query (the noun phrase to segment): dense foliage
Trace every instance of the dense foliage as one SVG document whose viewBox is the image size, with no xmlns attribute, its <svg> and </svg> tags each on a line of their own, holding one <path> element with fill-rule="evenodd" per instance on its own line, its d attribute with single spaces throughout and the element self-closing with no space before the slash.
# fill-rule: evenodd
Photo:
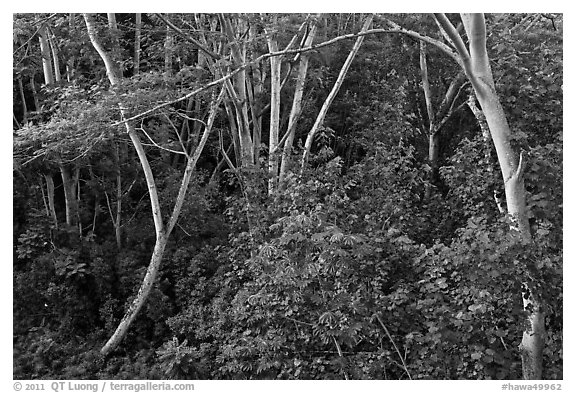
<svg viewBox="0 0 576 393">
<path fill-rule="evenodd" d="M 368 35 L 314 141 L 312 156 L 302 172 L 298 166 L 304 141 L 354 42 L 345 39 L 311 52 L 302 109 L 294 143 L 292 171 L 276 191 L 268 193 L 269 71 L 264 71 L 262 89 L 254 99 L 262 113 L 260 158 L 253 166 L 241 165 L 239 155 L 231 152 L 235 128 L 223 104 L 195 172 L 177 225 L 170 237 L 159 274 L 144 307 L 119 349 L 105 358 L 98 351 L 114 331 L 142 282 L 156 240 L 146 180 L 134 149 L 121 124 L 118 106 L 129 103 L 134 114 L 183 96 L 219 77 L 190 40 L 169 31 L 158 16 L 142 14 L 140 70 L 134 71 L 134 14 L 117 14 L 118 31 L 105 30 L 106 14 L 97 15 L 106 44 L 118 41 L 115 53 L 125 77 L 121 85 L 110 89 L 103 63 L 91 44 L 80 14 L 19 14 L 14 16 L 14 182 L 13 211 L 14 379 L 517 379 L 522 376 L 518 347 L 524 330 L 521 285 L 528 281 L 541 290 L 546 308 L 545 379 L 563 379 L 562 326 L 562 16 L 545 14 L 488 15 L 489 49 L 498 91 L 512 129 L 515 146 L 528 161 L 525 178 L 533 242 L 526 243 L 510 230 L 511 222 L 497 207 L 504 186 L 491 141 L 485 138 L 473 113 L 461 104 L 442 129 L 438 177 L 431 179 L 417 39 L 397 34 Z M 197 147 L 213 91 L 209 89 L 134 122 L 144 141 L 165 217 L 176 199 L 185 162 L 174 150 Z M 459 66 L 435 48 L 430 50 L 428 66 L 435 104 L 440 102 Z M 233 45 L 215 29 L 217 17 L 173 14 L 170 19 L 194 38 L 201 27 L 211 33 L 207 47 L 221 51 Z M 327 14 L 318 21 L 316 42 L 359 31 L 362 15 Z M 239 15 L 237 26 L 256 26 L 257 35 L 246 34 L 249 59 L 266 52 L 265 22 L 256 15 Z M 50 48 L 58 48 L 60 81 L 45 81 L 39 40 L 40 28 L 45 29 Z M 438 38 L 435 22 L 427 15 L 392 15 L 396 23 Z M 306 15 L 284 15 L 275 34 L 284 49 Z M 295 87 L 295 70 L 281 90 L 281 124 L 285 128 Z M 231 59 L 221 58 L 217 66 L 232 71 Z M 282 76 L 286 75 L 290 58 L 283 58 Z M 374 23 L 383 23 L 387 16 L 378 16 Z"/>
</svg>

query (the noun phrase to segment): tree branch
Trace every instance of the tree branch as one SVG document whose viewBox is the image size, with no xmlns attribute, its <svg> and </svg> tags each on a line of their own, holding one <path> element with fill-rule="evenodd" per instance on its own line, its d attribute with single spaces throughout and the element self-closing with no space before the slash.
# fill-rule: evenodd
<svg viewBox="0 0 576 393">
<path fill-rule="evenodd" d="M 117 126 L 146 116 L 166 107 L 186 100 L 198 94 L 230 79 L 248 67 L 259 63 L 271 57 L 302 53 L 316 50 L 336 43 L 343 40 L 356 38 L 363 36 L 374 34 L 403 34 L 424 41 L 437 47 L 452 58 L 460 65 L 461 60 L 458 55 L 449 47 L 445 44 L 437 40 L 430 37 L 424 36 L 416 32 L 408 30 L 399 27 L 394 29 L 373 29 L 353 34 L 348 34 L 337 37 L 309 47 L 294 49 L 284 50 L 277 52 L 270 52 L 262 55 L 251 61 L 242 64 L 228 74 L 217 79 L 177 99 L 160 104 L 150 109 L 112 124 L 112 126 Z"/>
<path fill-rule="evenodd" d="M 170 28 L 180 35 L 183 38 L 194 45 L 200 50 L 215 60 L 220 60 L 221 56 L 207 48 L 194 38 L 187 34 L 167 19 L 163 17 L 160 13 L 155 13 L 155 15 L 161 20 Z"/>
</svg>

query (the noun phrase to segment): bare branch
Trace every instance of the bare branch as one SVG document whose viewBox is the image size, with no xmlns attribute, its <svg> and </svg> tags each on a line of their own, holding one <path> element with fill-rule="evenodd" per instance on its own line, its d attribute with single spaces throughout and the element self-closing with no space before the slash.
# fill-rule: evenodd
<svg viewBox="0 0 576 393">
<path fill-rule="evenodd" d="M 221 56 L 213 52 L 207 48 L 198 41 L 189 35 L 184 32 L 167 19 L 163 17 L 160 13 L 155 13 L 156 16 L 165 23 L 168 27 L 172 29 L 176 32 L 182 37 L 186 40 L 191 43 L 195 46 L 200 50 L 212 58 L 212 59 L 217 60 L 221 59 Z"/>
<path fill-rule="evenodd" d="M 148 139 L 152 144 L 153 145 L 142 143 L 144 145 L 157 147 L 158 148 L 175 154 L 179 154 L 183 155 L 188 156 L 186 152 L 177 151 L 158 145 L 150 136 L 145 130 L 142 125 L 140 128 L 135 128 L 135 130 L 139 130 L 143 132 Z"/>
<path fill-rule="evenodd" d="M 343 35 L 309 47 L 271 52 L 262 55 L 251 61 L 242 64 L 228 74 L 192 91 L 189 93 L 177 99 L 160 104 L 150 109 L 112 124 L 112 126 L 116 126 L 142 118 L 168 106 L 184 101 L 204 91 L 229 80 L 248 67 L 259 63 L 262 61 L 275 56 L 282 56 L 307 52 L 319 49 L 336 43 L 343 40 L 350 39 L 373 34 L 388 34 L 390 33 L 407 35 L 426 42 L 437 47 L 447 54 L 460 64 L 461 60 L 458 55 L 447 45 L 435 39 L 420 34 L 416 32 L 399 27 L 392 29 L 372 29 L 357 33 Z"/>
</svg>

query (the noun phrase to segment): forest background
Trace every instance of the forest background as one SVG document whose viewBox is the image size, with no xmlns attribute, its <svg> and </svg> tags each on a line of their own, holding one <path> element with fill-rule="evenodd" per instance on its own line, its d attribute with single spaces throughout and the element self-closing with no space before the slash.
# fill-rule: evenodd
<svg viewBox="0 0 576 393">
<path fill-rule="evenodd" d="M 356 332 L 348 330 L 346 332 L 342 333 L 342 331 L 336 334 L 336 332 L 330 332 L 326 333 L 327 335 L 327 340 L 326 345 L 335 345 L 330 343 L 333 341 L 337 341 L 336 340 L 332 340 L 329 338 L 337 337 L 341 337 L 344 341 L 349 339 L 352 340 L 356 339 L 354 337 L 357 332 Z M 340 376 L 341 377 L 345 375 L 346 371 L 346 365 L 338 364 L 338 362 L 335 363 L 337 364 L 330 364 L 332 365 L 329 367 L 334 367 L 334 376 L 336 377 Z M 330 328 L 330 324 L 337 323 L 331 319 L 332 317 L 330 314 L 326 315 L 322 314 L 323 315 L 319 315 L 319 319 L 318 322 L 325 325 L 326 327 Z M 178 347 L 183 345 L 182 342 L 175 341 L 172 345 L 176 345 L 176 347 L 172 348 L 169 343 L 167 344 L 166 345 L 164 350 L 168 352 L 168 357 L 173 356 L 177 356 L 175 355 L 174 355 L 173 351 L 177 350 Z M 238 365 L 238 369 L 233 372 L 241 372 L 237 375 L 243 375 L 240 373 L 245 372 L 246 371 L 242 371 L 242 362 L 244 362 L 247 360 L 244 358 L 241 359 L 243 360 L 239 360 L 235 357 L 239 355 L 233 355 L 232 357 L 235 361 L 239 361 Z M 190 352 L 188 349 L 186 344 L 184 344 L 184 348 L 187 355 L 185 355 L 186 358 L 186 356 L 194 358 L 195 356 L 197 359 L 202 356 L 198 353 Z M 422 176 L 423 183 L 422 184 L 422 192 L 426 193 L 427 192 L 428 192 L 425 185 L 426 180 L 428 180 L 427 176 L 424 171 L 422 175 L 415 175 L 418 176 Z M 168 369 L 170 369 L 174 368 L 174 362 L 178 363 L 179 362 L 183 360 L 178 360 L 170 359 L 166 361 L 169 363 L 164 367 L 168 367 Z M 394 236 L 394 239 L 398 239 L 398 238 L 403 236 L 405 234 L 399 233 L 395 233 L 393 230 L 391 234 L 388 230 L 387 235 L 388 236 Z M 348 188 L 353 187 L 353 184 L 351 187 L 350 183 L 347 183 L 348 187 L 347 189 L 345 184 L 342 186 L 346 188 L 341 189 L 346 195 L 343 196 L 344 198 L 349 197 L 346 193 L 348 190 Z M 259 358 L 256 364 L 263 364 L 269 361 L 273 364 L 274 364 L 274 360 L 266 359 L 265 358 L 264 363 L 262 362 L 262 358 Z M 350 240 L 351 244 L 343 244 L 342 248 L 345 249 L 348 247 L 352 245 L 352 244 L 355 240 L 351 238 L 353 240 Z M 397 334 L 403 335 L 405 336 L 404 332 L 401 333 L 402 328 L 398 327 L 399 329 L 400 330 L 394 333 L 393 331 L 393 335 L 399 335 Z M 438 282 L 434 276 L 430 277 L 428 280 L 434 279 L 431 282 L 438 284 Z M 329 245 L 327 247 L 329 246 L 329 248 L 328 252 L 334 252 L 333 245 Z M 363 372 L 367 372 L 369 374 L 375 371 L 368 368 Z M 329 184 L 334 179 L 325 179 L 326 184 Z M 477 373 L 479 371 L 474 368 L 469 372 L 473 373 Z M 328 135 L 325 137 L 329 139 L 332 136 L 329 134 L 331 130 L 328 130 Z M 328 243 L 337 243 L 339 242 L 338 238 L 333 241 Z M 364 325 L 364 326 L 359 327 L 359 329 L 366 329 L 368 325 Z M 334 349 L 334 350 L 337 355 L 339 351 L 337 348 L 338 344 L 336 344 L 336 349 Z M 329 163 L 331 158 L 329 156 L 326 160 L 326 163 Z M 402 244 L 402 241 L 409 241 L 410 240 L 410 236 L 408 236 L 408 240 L 405 239 L 400 241 Z M 322 333 L 318 333 L 313 333 L 318 335 L 318 337 L 322 337 Z M 305 185 L 306 188 L 310 187 L 310 183 L 309 183 Z M 374 320 L 376 321 L 376 325 L 378 325 L 378 317 Z M 383 332 L 377 333 L 372 332 L 372 334 L 383 334 Z M 324 233 L 324 237 L 326 235 L 323 229 L 322 231 L 318 233 Z M 325 165 L 321 163 L 323 159 L 320 159 L 320 165 Z M 390 185 L 396 189 L 397 185 Z M 439 284 L 442 288 L 443 284 L 441 281 Z M 291 372 L 295 372 L 295 370 L 299 368 L 296 365 L 296 369 L 295 369 Z M 338 329 L 343 329 L 345 330 L 341 325 Z M 301 239 L 296 239 L 297 242 L 303 240 Z M 350 326 L 346 326 L 346 329 L 350 329 Z M 394 350 L 392 346 L 392 354 L 394 354 Z M 394 160 L 398 159 L 398 157 L 393 157 Z M 351 338 L 350 338 L 346 335 L 350 335 L 353 337 Z M 485 352 L 483 354 L 478 356 L 485 356 Z M 322 171 L 325 172 L 325 168 L 323 167 Z M 334 233 L 331 233 L 330 236 L 334 236 Z M 324 316 L 323 320 L 319 320 L 323 316 Z M 436 316 L 431 316 L 431 318 L 436 318 Z M 366 332 L 363 332 L 359 334 L 366 334 Z M 384 333 L 383 337 L 386 338 L 386 336 Z M 184 363 L 188 362 L 188 360 L 185 360 Z M 181 370 L 179 371 L 173 371 L 176 372 L 182 372 Z M 442 250 L 442 252 L 446 252 L 446 250 Z M 429 339 L 433 339 L 432 335 Z M 85 359 L 82 361 L 90 361 Z M 357 25 L 358 29 L 361 26 Z M 403 182 L 407 179 L 402 179 Z M 294 239 L 290 240 L 287 241 L 294 241 Z M 494 363 L 491 361 L 487 362 L 490 363 Z M 351 40 L 350 44 L 354 41 L 352 40 Z M 389 239 L 385 241 L 392 241 Z M 346 344 L 352 346 L 354 346 L 351 344 Z M 336 356 L 341 358 L 343 357 L 341 356 Z M 408 176 L 413 176 L 409 174 L 408 174 Z M 270 365 L 266 365 L 267 368 Z M 352 372 L 349 369 L 348 372 Z M 335 170 L 338 171 L 337 167 Z M 285 239 L 280 242 L 287 240 Z M 249 366 L 252 367 L 257 367 L 255 366 Z M 472 375 L 477 375 L 475 374 L 469 374 Z M 341 252 L 343 251 L 339 251 L 337 252 Z M 475 310 L 471 310 L 469 311 L 473 311 Z M 490 357 L 490 353 L 489 351 L 489 355 Z M 314 372 L 318 372 L 317 370 Z M 487 155 L 486 158 L 488 159 Z M 247 361 L 250 362 L 251 360 Z M 315 158 L 318 159 L 318 157 Z M 353 181 L 356 182 L 356 180 Z M 332 239 L 332 237 L 329 238 Z M 335 306 L 338 307 L 338 305 Z M 175 368 L 178 369 L 178 367 Z M 286 310 L 282 311 L 283 312 Z M 342 321 L 338 322 L 339 323 Z M 484 351 L 486 350 L 485 348 Z"/>
</svg>

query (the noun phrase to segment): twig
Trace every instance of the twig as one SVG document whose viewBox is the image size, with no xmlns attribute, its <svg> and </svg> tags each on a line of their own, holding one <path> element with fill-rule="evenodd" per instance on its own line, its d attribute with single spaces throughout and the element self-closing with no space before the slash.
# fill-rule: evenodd
<svg viewBox="0 0 576 393">
<path fill-rule="evenodd" d="M 334 336 L 332 336 L 334 342 L 336 346 L 339 356 L 344 359 L 344 357 L 341 348 L 339 344 Z M 345 369 L 342 370 L 344 374 L 346 380 L 349 380 L 348 375 Z"/>
<path fill-rule="evenodd" d="M 153 146 L 172 153 L 184 155 L 188 157 L 188 155 L 184 150 L 184 152 L 172 150 L 159 145 L 152 139 L 144 129 L 143 127 L 139 127 L 141 128 L 134 128 L 143 132 L 153 145 L 142 143 L 144 145 Z"/>
<path fill-rule="evenodd" d="M 405 361 L 400 352 L 397 346 L 389 332 L 382 320 L 378 314 L 374 314 L 375 317 L 378 321 L 384 330 L 389 339 L 393 345 L 396 351 L 402 362 L 404 369 L 405 370 L 407 374 L 409 379 L 412 380 L 411 376 L 406 365 Z"/>
<path fill-rule="evenodd" d="M 146 116 L 168 106 L 184 101 L 202 92 L 230 79 L 248 67 L 256 64 L 271 57 L 302 53 L 319 49 L 343 40 L 350 39 L 373 34 L 383 34 L 390 33 L 403 34 L 424 41 L 437 47 L 447 54 L 460 64 L 460 59 L 456 53 L 447 45 L 437 40 L 430 37 L 424 36 L 414 31 L 404 29 L 398 26 L 397 28 L 389 29 L 372 29 L 357 33 L 343 35 L 306 48 L 292 49 L 275 52 L 270 52 L 262 55 L 251 61 L 244 63 L 228 74 L 205 85 L 196 89 L 189 93 L 177 99 L 160 104 L 150 109 L 112 124 L 112 126 L 118 126 L 123 124 Z"/>
</svg>

